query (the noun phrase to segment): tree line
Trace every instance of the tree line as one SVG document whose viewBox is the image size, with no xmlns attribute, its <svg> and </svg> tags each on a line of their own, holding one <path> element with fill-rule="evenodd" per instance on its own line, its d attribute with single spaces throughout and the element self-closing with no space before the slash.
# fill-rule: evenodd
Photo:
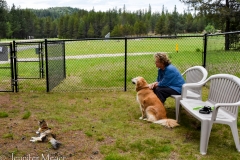
<svg viewBox="0 0 240 160">
<path fill-rule="evenodd" d="M 238 0 L 225 1 L 216 0 L 217 3 L 212 4 L 200 3 L 204 0 L 198 0 L 198 4 L 196 0 L 180 0 L 189 5 L 188 10 L 181 13 L 178 13 L 176 5 L 173 12 L 168 12 L 163 5 L 159 12 L 152 12 L 150 3 L 147 10 L 127 11 L 125 5 L 119 9 L 113 8 L 105 12 L 92 10 L 88 11 L 87 10 L 68 7 L 55 7 L 41 10 L 31 9 L 22 9 L 13 4 L 10 8 L 5 0 L 0 0 L 0 38 L 25 39 L 32 37 L 37 38 L 65 38 L 69 39 L 92 38 L 102 38 L 110 32 L 111 37 L 134 36 L 161 35 L 175 35 L 183 33 L 202 33 L 205 29 L 208 32 L 214 32 L 215 29 L 223 31 L 235 31 L 240 29 L 240 8 Z M 194 7 L 194 11 L 189 10 Z"/>
</svg>

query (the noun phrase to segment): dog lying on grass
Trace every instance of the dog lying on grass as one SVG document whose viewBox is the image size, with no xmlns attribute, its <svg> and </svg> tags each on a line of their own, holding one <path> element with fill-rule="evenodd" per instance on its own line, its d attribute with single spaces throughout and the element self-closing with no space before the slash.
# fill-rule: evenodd
<svg viewBox="0 0 240 160">
<path fill-rule="evenodd" d="M 179 125 L 176 120 L 172 119 L 168 119 L 166 115 L 166 111 L 165 108 L 162 103 L 155 94 L 149 87 L 147 82 L 146 81 L 143 77 L 137 77 L 132 79 L 132 83 L 136 85 L 137 96 L 137 100 L 140 106 L 140 109 L 142 113 L 142 117 L 139 118 L 150 122 L 160 124 L 169 128 L 173 128 Z"/>
<path fill-rule="evenodd" d="M 45 120 L 41 120 L 40 122 L 39 120 L 39 128 L 37 132 L 35 133 L 39 135 L 39 137 L 31 137 L 31 140 L 29 141 L 34 142 L 42 142 L 46 140 L 48 140 L 51 144 L 54 149 L 58 149 L 61 144 L 60 142 L 55 139 L 56 137 L 56 135 L 52 133 L 52 131 L 50 127 L 49 129 L 47 122 Z"/>
</svg>

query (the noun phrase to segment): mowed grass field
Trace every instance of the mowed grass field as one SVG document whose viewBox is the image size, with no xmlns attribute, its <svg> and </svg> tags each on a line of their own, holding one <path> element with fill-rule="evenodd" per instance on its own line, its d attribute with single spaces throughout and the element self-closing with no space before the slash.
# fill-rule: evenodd
<svg viewBox="0 0 240 160">
<path fill-rule="evenodd" d="M 202 50 L 203 44 L 203 37 L 182 37 L 178 38 L 145 38 L 127 39 L 127 42 L 123 39 L 98 40 L 65 40 L 65 44 L 66 56 L 84 55 L 95 54 L 104 54 L 125 53 L 125 44 L 127 44 L 127 49 L 126 47 L 128 53 L 149 52 L 165 52 L 176 53 L 176 45 L 178 45 L 178 51 L 181 52 L 196 51 L 196 49 Z M 38 42 L 45 42 L 43 41 L 36 41 L 36 43 L 18 42 L 17 48 L 19 48 L 18 53 L 18 58 L 27 57 L 27 58 L 36 57 L 33 53 L 35 53 L 35 48 L 38 47 Z M 55 41 L 49 41 L 50 44 Z M 30 47 L 34 45 L 36 47 Z"/>
<path fill-rule="evenodd" d="M 118 89 L 122 90 L 124 87 L 124 80 L 127 79 L 127 88 L 131 87 L 130 78 L 141 75 L 146 78 L 148 82 L 155 81 L 156 73 L 156 69 L 154 63 L 153 54 L 157 52 L 166 52 L 174 65 L 182 72 L 188 68 L 195 65 L 203 65 L 203 37 L 181 37 L 179 38 L 156 38 L 128 39 L 126 48 L 127 54 L 125 58 L 125 41 L 121 39 L 119 40 L 98 40 L 76 41 L 65 41 L 66 67 L 66 79 L 54 90 L 71 90 L 79 91 L 91 89 L 92 90 L 106 89 L 110 88 L 112 90 Z M 220 73 L 228 73 L 236 75 L 240 75 L 237 67 L 239 63 L 238 59 L 239 55 L 238 51 L 232 51 L 227 52 L 223 50 L 224 42 L 224 37 L 221 36 L 214 39 L 209 40 L 209 48 L 206 60 L 207 60 L 206 67 L 208 70 L 210 75 Z M 18 76 L 21 78 L 40 78 L 40 68 L 39 63 L 33 62 L 22 62 L 17 64 L 18 68 Z M 19 50 L 17 53 L 18 60 L 29 58 L 37 59 L 39 55 L 35 53 L 35 48 L 39 44 L 19 43 L 18 46 Z M 46 86 L 44 80 L 31 80 L 26 79 L 19 84 L 20 89 L 32 87 L 31 90 L 42 90 Z M 5 82 L 4 87 L 10 81 L 6 79 L 10 75 L 9 70 L 0 70 L 2 75 L 0 78 Z M 51 44 L 49 48 L 54 51 L 54 54 L 62 54 L 62 52 L 58 45 L 55 46 Z M 56 64 L 52 63 L 52 68 L 57 70 L 63 67 L 56 62 Z M 0 64 L 0 66 L 6 66 L 10 64 Z M 178 52 L 176 52 L 176 45 L 178 45 Z M 224 64 L 224 68 L 220 66 Z M 43 67 L 45 69 L 45 63 Z"/>
<path fill-rule="evenodd" d="M 214 124 L 211 134 L 207 156 L 203 156 L 199 154 L 200 132 L 200 123 L 182 110 L 180 126 L 173 129 L 168 129 L 157 124 L 153 124 L 140 120 L 141 113 L 136 98 L 136 93 L 130 79 L 139 75 L 145 77 L 148 82 L 155 81 L 157 72 L 152 55 L 156 52 L 167 52 L 173 64 L 177 66 L 181 72 L 193 65 L 202 65 L 202 38 L 182 38 L 180 39 L 144 39 L 128 40 L 127 46 L 128 55 L 126 60 L 124 54 L 124 40 L 94 41 L 70 41 L 65 43 L 66 56 L 113 54 L 123 53 L 123 55 L 107 57 L 94 57 L 66 59 L 66 79 L 49 93 L 45 93 L 46 85 L 45 79 L 25 79 L 19 80 L 19 93 L 0 93 L 0 136 L 0 157 L 6 158 L 30 156 L 40 157 L 50 155 L 56 158 L 63 157 L 68 160 L 88 160 L 92 159 L 111 160 L 163 160 L 172 159 L 176 160 L 195 159 L 204 160 L 227 159 L 238 159 L 239 155 L 236 149 L 229 126 Z M 223 52 L 220 43 L 218 47 L 209 52 L 210 68 L 209 72 L 214 73 L 220 67 L 219 73 L 228 72 L 227 66 L 232 64 L 239 65 L 237 52 Z M 29 141 L 32 136 L 36 136 L 35 132 L 38 128 L 37 120 L 45 119 L 56 134 L 58 139 L 62 144 L 58 150 L 54 150 L 47 142 L 39 143 L 33 143 Z M 34 62 L 18 62 L 19 77 L 39 77 L 39 64 Z M 25 47 L 25 49 L 18 52 L 18 58 L 38 58 L 34 48 L 25 45 L 17 47 Z M 175 119 L 175 104 L 173 99 L 169 98 L 165 104 L 168 117 Z M 10 73 L 6 69 L 2 69 L 0 75 L 0 89 L 8 86 Z M 123 92 L 125 67 L 127 67 L 127 91 Z M 208 88 L 206 85 L 203 89 L 203 96 L 206 100 Z M 150 53 L 145 55 L 130 55 L 134 53 Z M 10 64 L 0 64 L 0 67 L 8 67 Z M 223 70 L 221 64 L 229 62 Z M 174 50 L 178 43 L 179 51 Z M 56 62 L 56 70 L 60 68 Z M 218 45 L 213 43 L 215 47 Z"/>
</svg>

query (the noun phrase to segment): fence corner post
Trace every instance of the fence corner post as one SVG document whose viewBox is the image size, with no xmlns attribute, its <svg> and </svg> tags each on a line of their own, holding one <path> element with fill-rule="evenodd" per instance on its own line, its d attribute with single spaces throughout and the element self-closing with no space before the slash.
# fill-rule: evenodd
<svg viewBox="0 0 240 160">
<path fill-rule="evenodd" d="M 124 76 L 124 91 L 127 91 L 127 37 L 125 37 L 125 65 L 124 69 L 125 67 Z"/>
<path fill-rule="evenodd" d="M 45 63 L 46 67 L 46 92 L 49 92 L 49 83 L 48 70 L 48 45 L 47 47 L 48 42 L 47 44 L 47 39 L 45 39 L 45 61 L 46 65 Z"/>
<path fill-rule="evenodd" d="M 203 42 L 204 40 L 203 44 L 204 43 L 203 58 L 203 67 L 206 68 L 206 61 L 207 47 L 207 33 L 205 34 L 204 35 Z"/>
</svg>

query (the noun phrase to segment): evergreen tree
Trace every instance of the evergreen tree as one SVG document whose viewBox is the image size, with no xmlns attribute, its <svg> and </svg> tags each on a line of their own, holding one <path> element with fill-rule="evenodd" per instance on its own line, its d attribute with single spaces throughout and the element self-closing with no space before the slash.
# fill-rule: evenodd
<svg viewBox="0 0 240 160">
<path fill-rule="evenodd" d="M 212 19 L 212 21 L 219 25 L 222 24 L 222 28 L 224 28 L 224 31 L 227 32 L 236 30 L 240 28 L 240 4 L 238 0 L 207 0 L 209 1 L 201 0 L 179 0 L 187 4 L 191 5 L 194 9 L 199 11 L 201 15 L 202 14 L 204 14 L 209 18 L 207 19 Z M 225 49 L 228 50 L 229 50 L 230 43 L 228 42 L 230 41 L 228 35 L 226 35 L 225 38 Z"/>
<path fill-rule="evenodd" d="M 9 26 L 7 24 L 7 5 L 6 1 L 2 0 L 0 0 L 0 16 L 1 14 L 0 19 L 0 39 L 6 37 L 7 33 L 8 30 L 9 32 L 9 28 L 8 28 Z"/>
<path fill-rule="evenodd" d="M 51 29 L 51 21 L 52 21 L 50 17 L 46 17 L 48 18 L 44 18 L 44 37 L 47 38 L 52 38 L 50 37 Z"/>
<path fill-rule="evenodd" d="M 110 31 L 109 26 L 107 23 L 103 28 L 101 32 L 101 37 L 104 38 L 106 34 L 107 35 Z"/>
<path fill-rule="evenodd" d="M 75 37 L 73 35 L 74 27 L 74 17 L 73 16 L 69 16 L 67 28 L 66 37 L 67 38 L 71 39 Z"/>
<path fill-rule="evenodd" d="M 61 17 L 58 24 L 58 38 L 64 38 L 64 17 Z"/>
<path fill-rule="evenodd" d="M 24 9 L 26 10 L 22 10 L 22 14 L 24 15 L 23 19 L 26 20 L 23 26 L 25 29 L 26 35 L 27 37 L 32 36 L 34 36 L 34 31 L 35 25 L 34 27 L 34 22 L 36 18 L 36 17 L 33 13 L 33 12 L 28 9 Z"/>
<path fill-rule="evenodd" d="M 6 34 L 6 38 L 11 38 L 12 32 L 11 28 L 11 24 L 12 23 L 8 22 L 5 24 L 7 25 Z M 0 37 L 1 37 L 1 36 L 0 35 Z"/>
<path fill-rule="evenodd" d="M 112 31 L 111 34 L 112 37 L 120 37 L 124 34 L 122 34 L 122 30 L 120 25 L 116 25 Z"/>
<path fill-rule="evenodd" d="M 175 4 L 174 11 L 172 14 L 172 18 L 171 25 L 173 28 L 173 32 L 176 36 L 179 31 L 179 27 L 178 24 L 179 26 L 178 19 L 178 14 L 176 5 Z"/>
<path fill-rule="evenodd" d="M 20 15 L 19 9 L 16 9 L 15 5 L 13 4 L 10 11 L 10 17 L 11 29 L 13 33 L 12 34 L 12 38 L 20 38 L 19 33 L 21 29 L 21 25 L 19 19 L 20 21 L 19 13 Z"/>
<path fill-rule="evenodd" d="M 78 38 L 85 38 L 85 34 L 86 36 L 85 31 L 85 23 L 81 18 L 80 20 L 78 30 Z"/>
<path fill-rule="evenodd" d="M 174 12 L 170 13 L 162 7 L 162 13 L 152 13 L 151 6 L 149 3 L 148 10 L 138 10 L 135 12 L 127 11 L 125 4 L 122 9 L 110 9 L 106 12 L 97 11 L 96 13 L 94 9 L 90 11 L 68 7 L 55 7 L 37 11 L 33 9 L 24 9 L 16 8 L 14 3 L 9 12 L 7 9 L 1 6 L 0 14 L 6 14 L 6 16 L 0 16 L 0 37 L 24 38 L 28 38 L 29 36 L 33 36 L 37 38 L 48 38 L 52 37 L 67 38 L 85 38 L 89 37 L 96 38 L 103 37 L 110 32 L 111 36 L 133 36 L 131 35 L 143 36 L 147 35 L 151 32 L 152 33 L 163 35 L 170 35 L 187 32 L 202 32 L 206 26 L 206 24 L 212 24 L 217 29 L 224 30 L 225 24 L 225 19 L 221 18 L 227 16 L 220 16 L 213 18 L 221 13 L 218 7 L 215 11 L 211 10 L 203 9 L 203 5 L 195 5 L 199 12 L 195 13 L 194 16 L 190 12 L 179 14 L 175 5 L 174 8 Z M 235 11 L 231 13 L 235 16 L 229 16 L 231 22 L 229 26 L 231 30 L 235 30 L 240 29 L 240 20 L 239 3 L 235 3 L 235 0 L 231 1 L 227 0 L 230 9 L 224 11 Z M 217 1 L 210 0 L 204 5 L 212 3 Z M 0 0 L 1 4 L 6 4 L 5 0 Z M 195 1 L 191 0 L 192 2 L 204 2 L 201 0 Z M 182 0 L 186 3 L 190 1 L 190 0 Z M 221 3 L 222 3 L 222 0 L 217 0 Z M 214 7 L 217 7 L 216 3 Z"/>
<path fill-rule="evenodd" d="M 55 38 L 57 38 L 58 34 L 57 21 L 56 20 L 52 22 L 54 23 L 51 24 L 51 32 L 52 30 L 51 34 L 52 36 L 50 37 Z"/>
<path fill-rule="evenodd" d="M 89 29 L 87 33 L 88 38 L 93 38 L 94 36 L 94 29 L 92 24 L 90 22 L 90 26 Z"/>
<path fill-rule="evenodd" d="M 193 18 L 191 13 L 187 13 L 186 15 L 185 13 L 185 31 L 188 32 L 193 32 L 192 26 L 193 24 Z"/>
<path fill-rule="evenodd" d="M 162 8 L 162 13 L 160 17 L 159 17 L 155 27 L 155 30 L 156 34 L 160 34 L 161 36 L 166 33 L 165 27 L 166 17 L 164 9 L 164 5 Z"/>
<path fill-rule="evenodd" d="M 73 37 L 71 38 L 77 39 L 78 37 L 79 21 L 79 19 L 75 16 L 74 15 L 73 29 Z"/>
<path fill-rule="evenodd" d="M 140 29 L 140 25 L 139 21 L 136 21 L 134 25 L 134 33 L 138 36 L 140 36 L 141 32 Z"/>
<path fill-rule="evenodd" d="M 123 36 L 127 36 L 132 34 L 133 27 L 129 24 L 128 23 L 124 25 L 123 25 L 122 29 L 123 28 L 122 32 Z"/>
</svg>

